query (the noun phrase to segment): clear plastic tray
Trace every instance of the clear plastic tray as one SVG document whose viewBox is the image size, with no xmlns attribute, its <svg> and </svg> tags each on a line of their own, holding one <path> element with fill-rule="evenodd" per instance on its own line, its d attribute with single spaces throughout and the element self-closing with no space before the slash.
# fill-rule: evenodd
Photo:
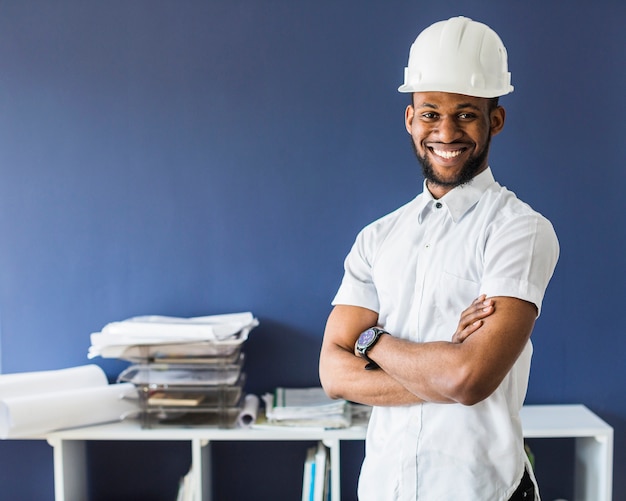
<svg viewBox="0 0 626 501">
<path fill-rule="evenodd" d="M 242 408 L 241 404 L 236 406 L 210 409 L 193 409 L 185 410 L 163 409 L 148 409 L 141 414 L 141 423 L 143 428 L 150 428 L 159 425 L 191 426 L 201 426 L 227 428 L 233 428 L 236 424 Z"/>
<path fill-rule="evenodd" d="M 130 382 L 138 386 L 146 386 L 150 388 L 159 389 L 174 387 L 188 387 L 230 385 L 236 384 L 240 376 L 245 356 L 242 352 L 235 363 L 206 364 L 202 363 L 193 364 L 187 363 L 180 364 L 162 363 L 138 364 L 132 365 L 120 373 L 116 382 Z"/>
<path fill-rule="evenodd" d="M 200 359 L 207 359 L 209 362 L 214 359 L 227 358 L 236 359 L 240 352 L 245 338 L 241 337 L 222 341 L 211 341 L 191 343 L 182 343 L 128 346 L 118 358 L 133 362 L 152 361 L 156 361 L 160 359 L 187 359 L 191 358 Z"/>
<path fill-rule="evenodd" d="M 245 378 L 243 373 L 235 385 L 222 385 L 206 387 L 178 387 L 156 388 L 138 388 L 142 409 L 148 409 L 153 408 L 183 410 L 211 409 L 237 406 L 242 397 Z"/>
<path fill-rule="evenodd" d="M 213 365 L 220 364 L 225 365 L 235 364 L 238 362 L 241 352 L 240 348 L 238 348 L 230 354 L 226 355 L 218 355 L 214 356 L 208 355 L 201 356 L 187 355 L 178 355 L 180 356 L 158 354 L 153 357 L 140 357 L 133 361 L 142 364 L 204 364 Z"/>
</svg>

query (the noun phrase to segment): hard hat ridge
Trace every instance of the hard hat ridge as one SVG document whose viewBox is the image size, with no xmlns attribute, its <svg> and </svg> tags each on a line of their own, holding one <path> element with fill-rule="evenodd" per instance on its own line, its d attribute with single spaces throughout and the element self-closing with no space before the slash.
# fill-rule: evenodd
<svg viewBox="0 0 626 501">
<path fill-rule="evenodd" d="M 397 90 L 405 92 L 441 91 L 488 98 L 502 96 L 513 91 L 508 70 L 507 52 L 499 36 L 488 26 L 465 17 L 456 17 L 443 21 L 437 22 L 421 32 L 410 48 L 408 65 L 405 69 L 404 84 Z"/>
</svg>

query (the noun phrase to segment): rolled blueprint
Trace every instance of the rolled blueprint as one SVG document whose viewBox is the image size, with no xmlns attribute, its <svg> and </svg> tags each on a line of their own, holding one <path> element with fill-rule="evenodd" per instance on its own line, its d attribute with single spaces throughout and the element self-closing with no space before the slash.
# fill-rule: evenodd
<svg viewBox="0 0 626 501">
<path fill-rule="evenodd" d="M 0 439 L 37 437 L 52 431 L 75 427 L 118 421 L 130 413 L 138 411 L 137 400 L 128 397 L 136 396 L 135 386 L 130 383 L 121 383 L 50 392 L 11 397 L 0 400 Z"/>
<path fill-rule="evenodd" d="M 247 428 L 251 427 L 255 422 L 257 418 L 259 405 L 259 398 L 255 395 L 249 394 L 245 396 L 244 403 L 243 407 L 238 417 L 237 422 L 237 427 Z"/>
<path fill-rule="evenodd" d="M 70 368 L 55 370 L 6 374 L 0 375 L 0 399 L 33 394 L 37 394 L 95 386 L 102 386 L 107 384 L 107 377 L 101 368 L 94 364 Z"/>
<path fill-rule="evenodd" d="M 135 386 L 130 383 L 109 385 L 104 371 L 95 364 L 65 369 L 0 375 L 0 439 L 38 437 L 48 432 L 68 428 L 117 421 L 129 413 L 138 411 Z"/>
</svg>

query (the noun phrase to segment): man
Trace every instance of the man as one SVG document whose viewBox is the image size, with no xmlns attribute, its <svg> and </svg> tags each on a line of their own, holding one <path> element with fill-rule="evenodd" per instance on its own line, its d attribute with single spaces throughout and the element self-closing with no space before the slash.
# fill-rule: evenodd
<svg viewBox="0 0 626 501">
<path fill-rule="evenodd" d="M 424 175 L 424 190 L 414 200 L 362 229 L 346 259 L 345 273 L 328 320 L 320 357 L 320 379 L 328 395 L 374 406 L 366 438 L 366 454 L 359 481 L 360 501 L 412 500 L 429 501 L 496 501 L 540 499 L 525 451 L 519 413 L 526 393 L 532 350 L 530 336 L 560 251 L 551 223 L 494 180 L 488 161 L 490 139 L 503 129 L 506 115 L 497 98 L 512 91 L 506 50 L 497 34 L 486 25 L 461 17 L 439 22 L 422 31 L 411 48 L 404 84 L 398 90 L 413 95 L 404 119 Z"/>
</svg>

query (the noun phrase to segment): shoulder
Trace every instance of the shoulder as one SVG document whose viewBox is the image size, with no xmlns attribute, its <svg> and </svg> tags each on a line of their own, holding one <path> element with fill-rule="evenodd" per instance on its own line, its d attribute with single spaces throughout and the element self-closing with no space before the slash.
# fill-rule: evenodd
<svg viewBox="0 0 626 501">
<path fill-rule="evenodd" d="M 514 248 L 518 245 L 531 248 L 558 258 L 559 250 L 559 244 L 557 234 L 550 220 L 527 203 L 519 199 L 515 193 L 495 183 L 493 187 L 486 191 L 480 202 L 483 206 L 481 210 L 485 218 L 487 229 L 486 234 L 490 241 L 500 248 L 507 242 Z"/>
<path fill-rule="evenodd" d="M 551 232 L 555 232 L 553 226 L 550 220 L 527 203 L 518 198 L 514 192 L 496 183 L 490 189 L 486 190 L 480 202 L 482 209 L 493 216 L 489 219 L 496 225 L 507 225 L 517 221 L 532 221 L 537 225 Z"/>
<path fill-rule="evenodd" d="M 413 215 L 418 213 L 418 207 L 420 195 L 409 202 L 368 224 L 359 231 L 357 235 L 349 255 L 358 256 L 369 263 L 372 263 L 379 251 L 387 240 L 395 235 L 402 234 L 407 222 L 413 220 Z"/>
<path fill-rule="evenodd" d="M 359 238 L 366 238 L 372 240 L 380 240 L 385 238 L 387 234 L 391 232 L 400 224 L 406 220 L 411 218 L 417 215 L 421 201 L 422 195 L 420 195 L 389 213 L 375 220 L 364 227 L 359 233 Z"/>
</svg>

